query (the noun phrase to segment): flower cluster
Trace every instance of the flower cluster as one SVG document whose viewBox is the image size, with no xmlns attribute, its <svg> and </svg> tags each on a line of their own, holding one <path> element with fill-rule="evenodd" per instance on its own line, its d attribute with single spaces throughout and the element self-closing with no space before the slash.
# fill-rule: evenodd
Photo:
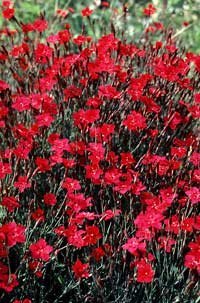
<svg viewBox="0 0 200 303">
<path fill-rule="evenodd" d="M 83 294 L 79 302 L 83 302 L 85 287 L 81 282 L 92 280 L 102 296 L 102 286 L 117 283 L 124 285 L 134 284 L 136 294 L 141 285 L 174 278 L 168 276 L 170 269 L 163 273 L 160 267 L 176 268 L 180 275 L 187 269 L 187 277 L 198 275 L 200 270 L 199 237 L 200 217 L 198 213 L 200 198 L 198 183 L 200 179 L 197 120 L 200 116 L 200 97 L 199 91 L 200 68 L 200 56 L 180 51 L 170 32 L 164 31 L 162 26 L 155 27 L 161 39 L 155 43 L 151 43 L 151 32 L 146 31 L 143 44 L 138 45 L 117 36 L 114 30 L 95 41 L 92 37 L 83 34 L 75 38 L 68 27 L 39 41 L 33 39 L 35 31 L 39 38 L 48 27 L 48 22 L 42 17 L 29 24 L 20 24 L 21 32 L 15 45 L 12 39 L 0 52 L 0 62 L 3 67 L 0 82 L 0 135 L 1 139 L 0 164 L 0 206 L 7 212 L 0 227 L 0 298 L 14 298 L 16 302 L 30 302 L 29 297 L 37 302 L 38 298 L 34 288 L 40 288 L 40 282 L 54 289 L 46 292 L 45 302 L 49 302 L 49 296 L 57 295 L 56 291 L 73 281 L 72 293 L 78 282 Z M 4 5 L 4 18 L 12 18 L 12 7 Z M 156 11 L 152 4 L 143 10 L 145 15 L 150 16 Z M 86 7 L 81 13 L 88 20 L 94 11 Z M 20 293 L 21 299 L 11 296 Z M 26 289 L 23 284 L 27 276 Z M 153 288 L 159 289 L 159 282 Z"/>
</svg>

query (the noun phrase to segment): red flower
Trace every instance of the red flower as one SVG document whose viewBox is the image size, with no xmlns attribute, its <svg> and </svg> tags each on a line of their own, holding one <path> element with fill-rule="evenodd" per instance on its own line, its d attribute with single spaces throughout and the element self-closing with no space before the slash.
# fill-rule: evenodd
<svg viewBox="0 0 200 303">
<path fill-rule="evenodd" d="M 189 217 L 191 218 L 185 218 L 181 221 L 180 226 L 180 228 L 182 231 L 191 232 L 193 231 L 193 228 L 195 221 L 193 217 Z"/>
<path fill-rule="evenodd" d="M 62 44 L 66 43 L 70 41 L 71 35 L 68 29 L 60 31 L 58 33 L 59 42 Z"/>
<path fill-rule="evenodd" d="M 38 221 L 44 221 L 45 219 L 44 214 L 44 210 L 43 210 L 40 208 L 36 209 L 33 213 L 32 211 L 31 217 L 33 220 Z"/>
<path fill-rule="evenodd" d="M 161 230 L 162 224 L 161 222 L 164 218 L 164 216 L 160 213 L 156 211 L 152 208 L 150 208 L 144 213 L 142 213 L 142 212 L 138 215 L 134 221 L 134 224 L 139 228 L 144 228 L 142 227 L 148 228 L 152 227 L 159 230 L 160 228 Z"/>
<path fill-rule="evenodd" d="M 4 240 L 6 245 L 10 247 L 14 246 L 17 243 L 24 243 L 25 241 L 25 229 L 26 229 L 23 225 L 17 224 L 14 222 L 10 222 L 5 224 L 0 227 L 0 234 L 4 235 Z"/>
<path fill-rule="evenodd" d="M 53 247 L 47 244 L 47 243 L 44 238 L 43 240 L 42 238 L 37 241 L 37 242 L 30 245 L 29 249 L 31 253 L 32 257 L 32 258 L 36 259 L 40 259 L 44 261 L 49 261 L 50 259 L 50 254 L 53 250 Z"/>
<path fill-rule="evenodd" d="M 57 15 L 64 18 L 68 16 L 67 15 L 69 14 L 69 11 L 68 10 L 58 9 L 57 8 L 56 13 Z"/>
<path fill-rule="evenodd" d="M 11 174 L 12 173 L 12 169 L 9 163 L 6 163 L 0 162 L 0 179 L 4 179 L 7 174 Z"/>
<path fill-rule="evenodd" d="M 89 269 L 89 263 L 84 263 L 86 264 L 82 263 L 78 258 L 77 260 L 73 266 L 72 265 L 72 269 L 74 273 L 76 279 L 88 278 L 89 276 L 88 267 Z"/>
<path fill-rule="evenodd" d="M 87 7 L 83 9 L 82 12 L 81 11 L 83 17 L 89 17 L 93 12 L 94 11 L 88 8 L 90 7 Z"/>
<path fill-rule="evenodd" d="M 32 303 L 32 301 L 30 299 L 26 298 L 22 300 L 18 300 L 16 299 L 11 303 Z"/>
<path fill-rule="evenodd" d="M 172 246 L 177 242 L 174 239 L 168 236 L 169 237 L 162 236 L 158 238 L 158 242 L 161 249 L 162 248 L 168 253 L 170 253 L 172 249 Z"/>
<path fill-rule="evenodd" d="M 152 5 L 154 4 L 148 4 L 148 5 L 145 9 L 144 7 L 143 13 L 144 15 L 149 16 L 153 15 L 156 11 L 156 8 Z"/>
<path fill-rule="evenodd" d="M 101 1 L 101 6 L 106 8 L 110 6 L 110 3 L 106 1 Z"/>
<path fill-rule="evenodd" d="M 97 262 L 100 261 L 101 258 L 105 255 L 105 251 L 100 247 L 96 247 L 98 248 L 94 248 L 91 255 Z"/>
<path fill-rule="evenodd" d="M 38 278 L 42 277 L 43 273 L 42 271 L 43 267 L 43 263 L 42 262 L 37 260 L 32 260 L 34 261 L 29 262 L 29 269 L 34 272 L 34 273 Z"/>
<path fill-rule="evenodd" d="M 98 142 L 107 142 L 109 140 L 110 136 L 110 135 L 114 133 L 115 126 L 112 124 L 108 124 L 104 123 L 102 126 L 95 127 L 91 127 L 90 130 L 90 136 L 95 138 Z"/>
<path fill-rule="evenodd" d="M 137 282 L 142 283 L 151 283 L 153 280 L 155 272 L 152 268 L 151 264 L 147 263 L 146 260 L 143 259 L 138 262 L 137 263 Z"/>
<path fill-rule="evenodd" d="M 43 113 L 43 114 L 38 115 L 35 117 L 37 122 L 37 125 L 40 127 L 49 127 L 52 123 L 54 120 L 54 119 L 51 115 L 47 113 Z"/>
<path fill-rule="evenodd" d="M 2 5 L 5 9 L 6 8 L 12 5 L 12 2 L 9 0 L 2 0 Z"/>
<path fill-rule="evenodd" d="M 83 238 L 83 236 L 85 233 L 85 231 L 81 229 L 82 230 L 77 230 L 77 227 L 75 226 L 70 226 L 66 231 L 65 233 L 67 237 L 68 243 L 79 249 L 80 248 L 86 246 L 85 242 Z"/>
<path fill-rule="evenodd" d="M 196 241 L 197 242 L 190 242 L 188 246 L 190 249 L 190 250 L 185 256 L 184 265 L 189 268 L 192 269 L 196 269 L 199 274 L 200 274 L 200 237 L 198 237 Z"/>
<path fill-rule="evenodd" d="M 12 196 L 8 197 L 3 197 L 1 205 L 5 206 L 9 212 L 12 212 L 16 209 L 14 208 L 18 208 L 20 205 L 16 198 Z"/>
<path fill-rule="evenodd" d="M 3 14 L 3 18 L 8 19 L 10 19 L 14 16 L 15 12 L 14 8 L 9 8 L 9 7 L 5 9 L 3 9 L 2 14 Z"/>
<path fill-rule="evenodd" d="M 100 98 L 96 97 L 91 97 L 93 98 L 89 98 L 86 103 L 87 106 L 90 106 L 94 108 L 98 108 L 102 103 L 103 102 Z"/>
<path fill-rule="evenodd" d="M 53 51 L 53 49 L 46 45 L 42 43 L 38 43 L 34 53 L 35 55 L 35 59 L 37 63 L 47 63 L 49 58 L 51 58 Z"/>
<path fill-rule="evenodd" d="M 18 111 L 18 112 L 22 112 L 26 110 L 29 110 L 31 108 L 30 104 L 31 106 L 31 101 L 29 97 L 24 95 L 19 95 L 15 97 L 14 98 L 12 105 L 12 108 Z"/>
<path fill-rule="evenodd" d="M 68 86 L 65 90 L 64 88 L 65 101 L 67 101 L 72 98 L 80 97 L 82 93 L 82 90 L 79 88 L 73 85 L 70 86 Z"/>
<path fill-rule="evenodd" d="M 91 198 L 86 198 L 82 193 L 74 194 L 71 192 L 69 192 L 68 195 L 68 200 L 66 204 L 69 207 L 76 213 L 81 212 L 79 211 L 87 209 L 90 206 L 92 205 L 91 200 Z"/>
<path fill-rule="evenodd" d="M 18 283 L 17 278 L 15 274 L 4 274 L 0 276 L 0 289 L 2 289 L 6 291 L 7 292 L 11 292 L 15 287 L 19 285 L 19 281 Z"/>
<path fill-rule="evenodd" d="M 68 191 L 68 193 L 72 193 L 72 192 L 81 190 L 81 186 L 79 181 L 75 179 L 67 177 L 66 179 L 65 177 L 64 183 L 63 181 L 62 187 Z"/>
<path fill-rule="evenodd" d="M 101 214 L 103 215 L 101 215 L 103 220 L 106 221 L 111 219 L 115 217 L 120 215 L 121 214 L 121 210 L 119 209 L 114 209 L 116 210 L 111 211 L 113 210 L 106 210 L 106 211 Z"/>
<path fill-rule="evenodd" d="M 99 216 L 94 214 L 96 213 L 90 212 L 80 212 L 76 214 L 75 217 L 71 218 L 71 223 L 74 224 L 78 224 L 82 225 L 85 219 L 92 221 L 97 217 Z"/>
<path fill-rule="evenodd" d="M 98 94 L 100 98 L 106 97 L 104 98 L 112 99 L 117 98 L 120 94 L 121 93 L 117 91 L 116 88 L 110 85 L 106 85 L 102 86 L 99 86 L 99 90 Z"/>
<path fill-rule="evenodd" d="M 100 115 L 100 110 L 96 109 L 90 109 L 86 110 L 80 109 L 80 110 L 74 113 L 73 115 L 74 125 L 75 125 L 80 128 L 85 128 L 88 124 L 93 123 L 97 120 L 99 119 Z"/>
<path fill-rule="evenodd" d="M 41 32 L 45 31 L 48 27 L 48 22 L 44 19 L 36 19 L 33 24 L 34 30 L 40 32 Z"/>
<path fill-rule="evenodd" d="M 94 226 L 87 226 L 86 229 L 86 235 L 84 236 L 84 240 L 87 245 L 92 245 L 96 244 L 97 241 L 102 238 L 102 234 L 100 232 L 98 227 L 93 225 Z"/>
<path fill-rule="evenodd" d="M 29 181 L 28 183 L 28 178 L 25 176 L 19 176 L 17 180 L 17 181 L 14 182 L 14 186 L 19 189 L 19 190 L 21 193 L 25 191 L 24 190 L 31 187 L 31 185 Z"/>
<path fill-rule="evenodd" d="M 195 187 L 191 187 L 190 190 L 188 190 L 185 192 L 189 198 L 192 204 L 196 204 L 200 202 L 200 192 L 199 188 Z"/>
<path fill-rule="evenodd" d="M 73 39 L 73 42 L 79 46 L 86 42 L 89 42 L 92 38 L 90 36 L 86 36 L 81 35 L 77 36 L 77 37 Z"/>
<path fill-rule="evenodd" d="M 139 256 L 139 252 L 143 252 L 142 253 L 146 252 L 146 243 L 141 241 L 141 240 L 134 237 L 133 237 L 129 239 L 128 239 L 127 243 L 122 246 L 123 249 L 126 250 L 127 250 L 132 254 L 136 256 Z"/>
<path fill-rule="evenodd" d="M 37 157 L 35 161 L 35 162 L 37 166 L 39 171 L 41 172 L 45 172 L 50 170 L 49 160 L 45 159 L 46 158 Z"/>
<path fill-rule="evenodd" d="M 182 158 L 186 155 L 187 151 L 185 147 L 171 147 L 171 154 L 173 157 Z"/>
<path fill-rule="evenodd" d="M 5 82 L 1 80 L 0 81 L 0 92 L 5 91 L 3 90 L 9 89 L 9 85 Z"/>
<path fill-rule="evenodd" d="M 86 179 L 90 179 L 93 184 L 101 184 L 101 176 L 103 173 L 103 171 L 99 168 L 98 164 L 93 164 L 89 165 L 85 165 L 85 172 L 86 170 L 85 177 Z"/>
<path fill-rule="evenodd" d="M 52 193 L 48 193 L 44 195 L 44 202 L 46 205 L 53 206 L 56 204 L 57 200 L 56 201 L 56 196 Z"/>
<path fill-rule="evenodd" d="M 116 178 L 115 182 L 114 191 L 116 191 L 122 194 L 124 194 L 129 191 L 131 190 L 132 186 L 132 179 L 133 179 L 131 174 L 129 173 L 123 173 L 125 174 L 121 174 L 118 178 Z"/>
<path fill-rule="evenodd" d="M 170 217 L 172 218 L 165 219 L 164 222 L 166 226 L 165 229 L 165 231 L 169 232 L 173 232 L 175 234 L 179 234 L 180 230 L 180 225 L 179 220 L 177 216 L 178 215 L 174 215 L 172 216 Z"/>
<path fill-rule="evenodd" d="M 200 153 L 199 153 L 195 151 L 194 151 L 190 157 L 190 161 L 192 162 L 194 166 L 198 166 L 200 162 Z"/>
<path fill-rule="evenodd" d="M 146 127 L 146 120 L 139 112 L 133 111 L 132 111 L 123 122 L 123 125 L 127 127 L 129 130 L 134 131 L 141 129 L 147 128 Z"/>
<path fill-rule="evenodd" d="M 170 206 L 175 198 L 177 197 L 177 194 L 173 193 L 173 191 L 171 187 L 169 187 L 165 189 L 161 189 L 160 191 L 160 195 L 162 199 L 163 203 L 165 203 L 169 205 Z"/>
</svg>

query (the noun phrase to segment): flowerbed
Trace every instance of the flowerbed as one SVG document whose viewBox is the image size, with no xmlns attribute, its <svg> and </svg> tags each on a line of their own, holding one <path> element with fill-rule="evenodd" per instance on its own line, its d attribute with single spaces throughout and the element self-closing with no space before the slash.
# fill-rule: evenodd
<svg viewBox="0 0 200 303">
<path fill-rule="evenodd" d="M 200 96 L 199 89 L 200 56 L 179 49 L 173 37 L 173 32 L 157 22 L 149 25 L 139 45 L 128 43 L 123 35 L 117 34 L 114 27 L 97 41 L 83 33 L 74 38 L 68 23 L 65 29 L 45 38 L 43 34 L 48 27 L 48 23 L 43 16 L 30 24 L 20 24 L 9 10 L 8 18 L 18 22 L 19 34 L 5 30 L 9 42 L 0 51 L 1 74 L 0 87 L 0 132 L 1 144 L 0 177 L 1 185 L 0 268 L 0 302 L 198 302 L 198 276 L 200 271 L 199 230 L 200 223 L 199 208 L 199 179 L 198 126 Z M 151 32 L 159 33 L 161 39 L 151 44 Z M 87 8 L 81 14 L 90 21 L 91 10 Z M 154 12 L 152 6 L 148 6 L 143 13 L 149 16 Z"/>
</svg>

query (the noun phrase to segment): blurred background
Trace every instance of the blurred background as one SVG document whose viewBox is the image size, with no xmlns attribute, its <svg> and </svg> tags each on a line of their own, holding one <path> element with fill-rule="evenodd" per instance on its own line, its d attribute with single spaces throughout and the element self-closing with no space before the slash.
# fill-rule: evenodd
<svg viewBox="0 0 200 303">
<path fill-rule="evenodd" d="M 17 19 L 25 23 L 31 22 L 41 14 L 39 13 L 43 13 L 49 22 L 49 33 L 53 34 L 58 30 L 62 28 L 66 23 L 70 23 L 73 33 L 78 35 L 82 33 L 85 24 L 86 26 L 88 20 L 83 19 L 81 15 L 81 10 L 88 6 L 92 9 L 94 9 L 91 19 L 92 24 L 94 24 L 97 37 L 100 32 L 107 30 L 111 20 L 116 27 L 124 30 L 129 38 L 138 36 L 144 27 L 148 26 L 149 18 L 144 18 L 143 14 L 143 10 L 150 2 L 143 0 L 131 0 L 127 1 L 119 0 L 109 0 L 105 1 L 99 0 L 75 0 L 17 0 L 13 1 Z M 181 45 L 186 47 L 187 51 L 192 51 L 196 53 L 200 53 L 200 0 L 152 0 L 151 3 L 156 7 L 157 11 L 152 17 L 153 21 L 158 22 L 162 22 L 166 28 L 173 27 L 175 30 L 175 35 L 182 41 Z M 0 17 L 0 27 L 8 26 L 7 22 Z M 124 27 L 123 19 L 125 7 L 126 9 L 126 24 Z M 8 28 L 16 28 L 16 24 L 11 21 Z M 90 35 L 93 35 L 92 26 L 90 29 L 85 31 Z"/>
</svg>

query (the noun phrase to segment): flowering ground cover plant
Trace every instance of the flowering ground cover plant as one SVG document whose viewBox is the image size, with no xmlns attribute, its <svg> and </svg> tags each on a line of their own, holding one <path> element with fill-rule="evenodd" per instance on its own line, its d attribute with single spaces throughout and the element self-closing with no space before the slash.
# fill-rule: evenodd
<svg viewBox="0 0 200 303">
<path fill-rule="evenodd" d="M 127 41 L 123 34 L 117 33 L 114 27 L 98 39 L 87 35 L 86 29 L 78 36 L 73 35 L 69 24 L 57 33 L 44 37 L 48 24 L 43 15 L 32 23 L 24 24 L 15 19 L 14 12 L 9 6 L 9 1 L 4 1 L 4 17 L 18 23 L 18 31 L 3 30 L 8 42 L 2 46 L 0 52 L 1 73 L 0 84 L 0 138 L 1 142 L 0 165 L 0 199 L 1 209 L 0 242 L 0 302 L 56 302 L 189 302 L 198 303 L 198 279 L 200 271 L 200 247 L 199 184 L 200 174 L 199 165 L 200 155 L 198 151 L 199 137 L 198 125 L 200 97 L 199 89 L 200 71 L 200 56 L 178 48 L 171 29 L 166 30 L 162 24 L 154 22 L 147 27 L 139 44 Z M 156 10 L 151 4 L 144 9 L 144 14 L 148 19 Z M 85 8 L 81 15 L 90 22 L 91 9 Z M 159 40 L 155 40 L 151 33 L 159 35 Z"/>
</svg>

